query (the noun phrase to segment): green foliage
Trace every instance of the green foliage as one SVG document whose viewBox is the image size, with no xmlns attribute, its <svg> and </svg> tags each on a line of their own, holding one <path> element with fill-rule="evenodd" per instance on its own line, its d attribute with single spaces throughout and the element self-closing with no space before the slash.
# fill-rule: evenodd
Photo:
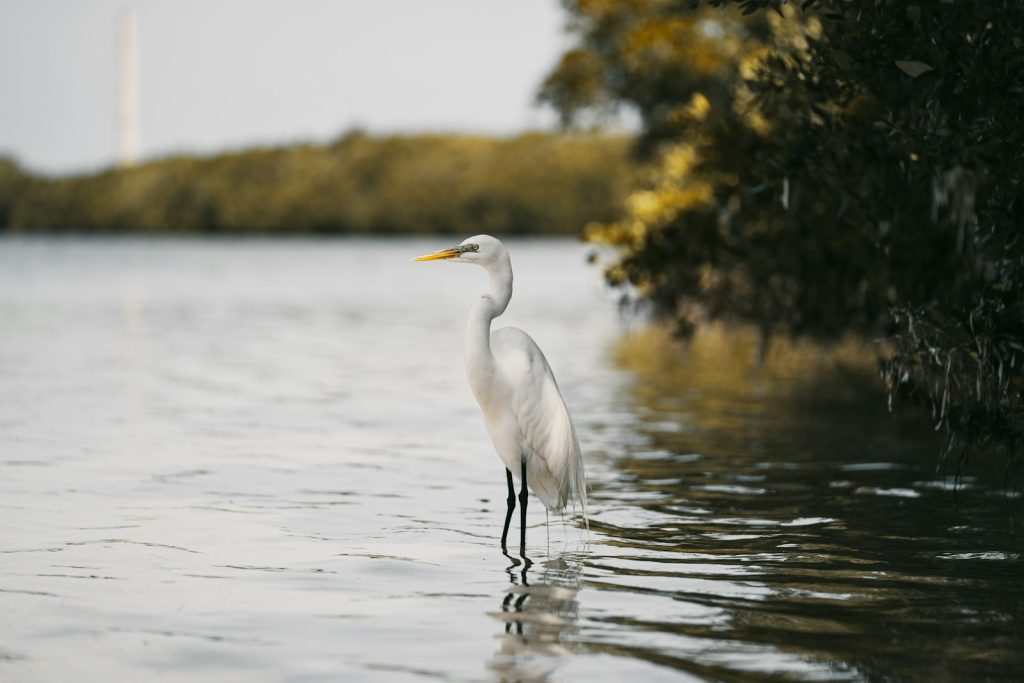
<svg viewBox="0 0 1024 683">
<path fill-rule="evenodd" d="M 454 136 L 422 136 L 375 138 L 354 131 L 327 146 L 303 146 L 252 150 L 207 158 L 177 157 L 82 177 L 50 179 L 23 176 L 13 164 L 0 164 L 0 230 L 68 230 L 91 232 L 308 234 L 313 233 L 494 233 L 504 235 L 534 233 L 578 234 L 587 221 L 611 219 L 630 182 L 629 143 L 624 137 L 529 134 L 507 139 Z"/>
<path fill-rule="evenodd" d="M 570 26 L 580 39 L 580 43 L 566 53 L 542 85 L 538 98 L 558 109 L 565 123 L 572 123 L 583 113 L 594 110 L 613 110 L 624 104 L 641 116 L 644 126 L 638 149 L 648 155 L 660 141 L 677 139 L 689 129 L 684 109 L 698 92 L 721 117 L 729 115 L 744 60 L 760 50 L 772 36 L 772 18 L 760 16 L 746 17 L 735 11 L 694 11 L 685 3 L 662 0 L 562 0 L 571 18 Z"/>
<path fill-rule="evenodd" d="M 802 11 L 777 2 L 712 3 L 718 7 L 664 0 L 567 0 L 579 41 L 550 75 L 540 95 L 570 119 L 591 108 L 620 102 L 640 112 L 645 128 L 643 152 L 651 162 L 645 189 L 630 196 L 619 220 L 590 227 L 590 238 L 619 248 L 607 276 L 688 328 L 707 317 L 753 322 L 765 331 L 833 339 L 848 331 L 888 337 L 892 350 L 883 372 L 893 391 L 900 387 L 932 404 L 937 422 L 949 429 L 950 444 L 998 444 L 1019 452 L 1024 443 L 1024 242 L 1019 237 L 1024 215 L 1024 134 L 1019 124 L 1024 105 L 1024 5 L 1017 0 L 989 2 L 806 2 Z"/>
<path fill-rule="evenodd" d="M 6 225 L 9 221 L 14 206 L 28 182 L 28 178 L 23 174 L 15 162 L 11 159 L 0 157 L 0 226 Z"/>
</svg>

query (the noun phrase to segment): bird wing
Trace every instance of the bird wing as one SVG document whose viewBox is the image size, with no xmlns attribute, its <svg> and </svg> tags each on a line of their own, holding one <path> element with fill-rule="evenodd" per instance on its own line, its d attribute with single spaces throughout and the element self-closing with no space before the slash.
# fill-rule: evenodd
<svg viewBox="0 0 1024 683">
<path fill-rule="evenodd" d="M 572 420 L 544 354 L 527 334 L 515 328 L 502 328 L 492 335 L 492 348 L 509 392 L 509 405 L 518 433 L 519 446 L 527 459 L 528 484 L 549 509 L 561 510 L 569 501 L 579 501 L 586 514 L 586 490 L 583 460 Z"/>
</svg>

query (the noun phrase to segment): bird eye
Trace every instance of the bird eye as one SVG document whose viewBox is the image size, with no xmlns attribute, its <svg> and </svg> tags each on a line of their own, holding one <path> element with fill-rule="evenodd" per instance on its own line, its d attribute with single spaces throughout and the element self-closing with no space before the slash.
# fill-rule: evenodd
<svg viewBox="0 0 1024 683">
<path fill-rule="evenodd" d="M 462 253 L 473 251 L 474 252 L 479 251 L 479 244 L 470 243 L 468 244 L 464 244 L 459 247 L 459 251 Z"/>
</svg>

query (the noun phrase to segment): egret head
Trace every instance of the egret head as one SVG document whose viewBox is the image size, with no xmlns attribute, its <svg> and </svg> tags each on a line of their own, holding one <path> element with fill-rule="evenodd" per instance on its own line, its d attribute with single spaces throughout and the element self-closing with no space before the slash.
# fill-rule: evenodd
<svg viewBox="0 0 1024 683">
<path fill-rule="evenodd" d="M 499 240 L 488 235 L 479 235 L 465 239 L 459 245 L 414 258 L 413 261 L 447 260 L 460 263 L 473 263 L 487 268 L 508 261 L 508 252 Z"/>
</svg>

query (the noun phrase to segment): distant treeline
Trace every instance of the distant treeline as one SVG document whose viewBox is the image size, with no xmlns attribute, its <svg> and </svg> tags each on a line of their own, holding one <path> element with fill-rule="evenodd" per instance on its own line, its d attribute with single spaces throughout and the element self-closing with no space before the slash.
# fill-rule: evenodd
<svg viewBox="0 0 1024 683">
<path fill-rule="evenodd" d="M 209 157 L 181 156 L 154 161 L 138 166 L 67 178 L 47 178 L 26 173 L 10 160 L 0 159 L 0 231 L 19 232 L 52 231 L 137 233 L 311 234 L 410 234 L 415 233 L 578 234 L 587 222 L 612 220 L 618 212 L 631 180 L 630 141 L 625 137 L 531 133 L 508 139 L 447 135 L 376 137 L 352 131 L 331 144 L 255 149 Z"/>
</svg>

